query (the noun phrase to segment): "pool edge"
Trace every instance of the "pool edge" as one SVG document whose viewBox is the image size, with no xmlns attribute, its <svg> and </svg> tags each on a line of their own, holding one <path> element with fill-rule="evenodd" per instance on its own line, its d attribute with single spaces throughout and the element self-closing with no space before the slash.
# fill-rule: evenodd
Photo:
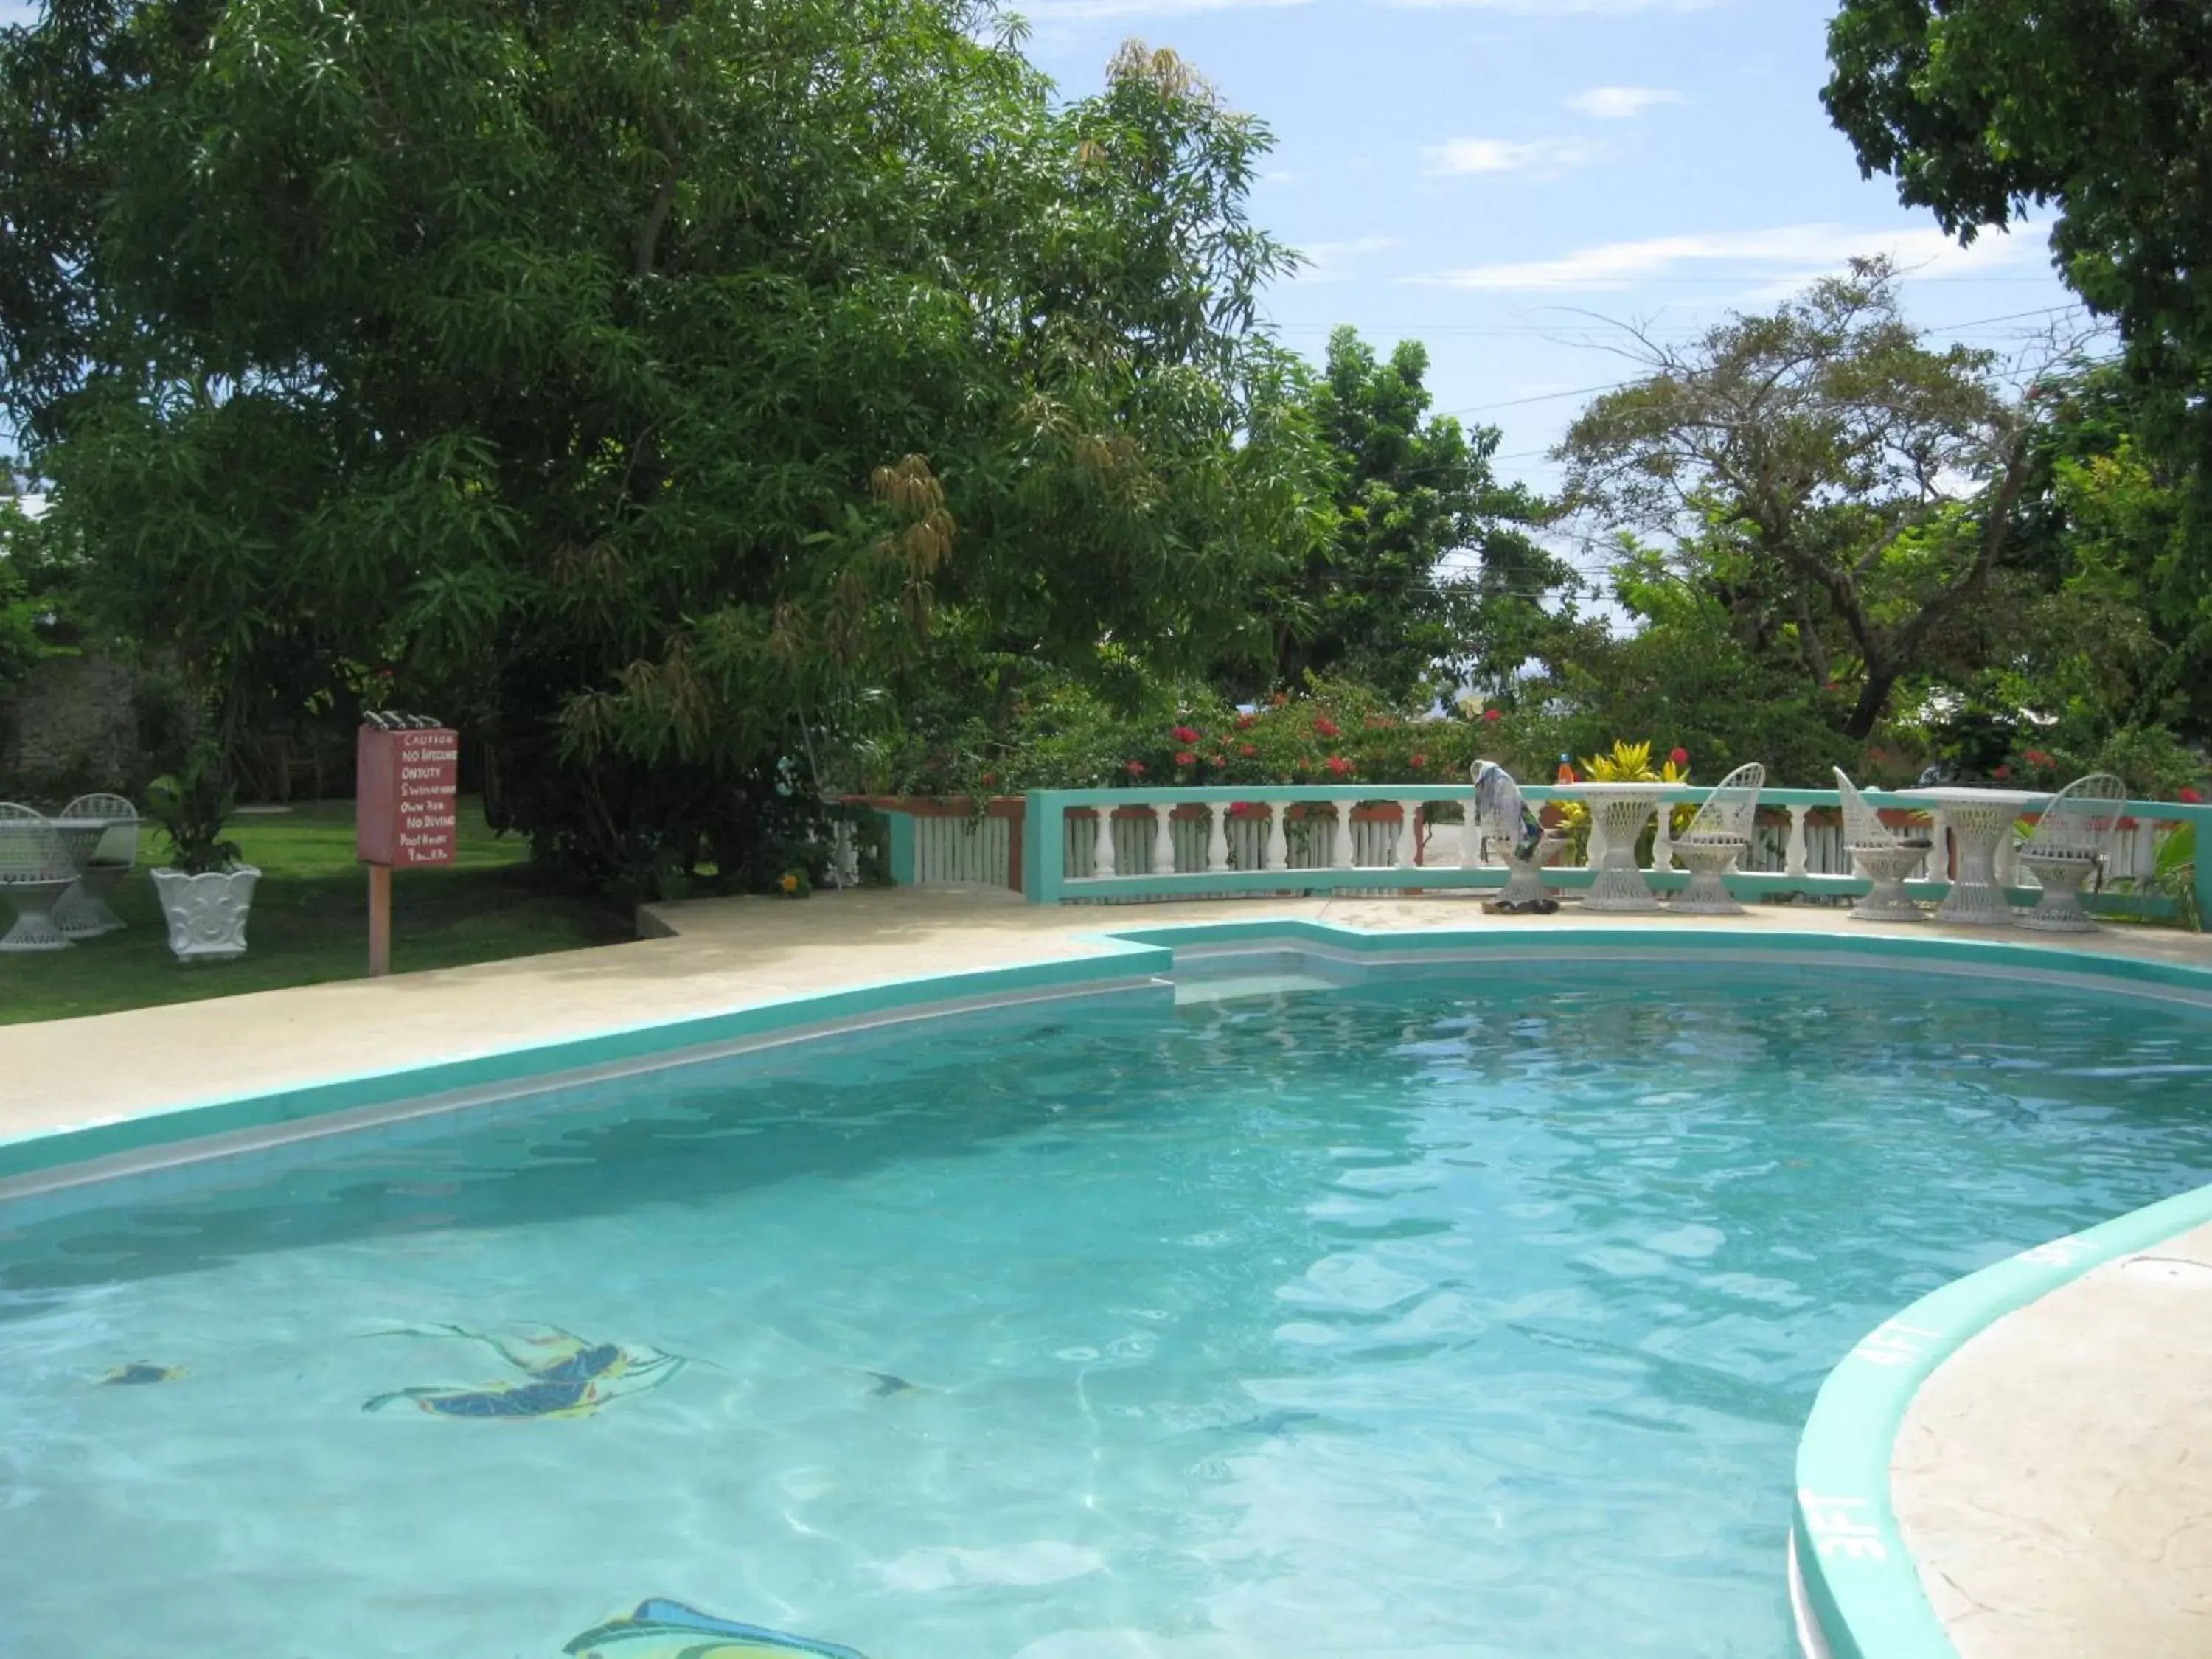
<svg viewBox="0 0 2212 1659">
<path fill-rule="evenodd" d="M 2136 1254 L 2212 1220 L 2212 1186 L 2209 1184 L 2026 1249 L 1929 1292 L 1875 1328 L 1829 1373 L 1816 1398 L 1799 1441 L 1789 1551 L 1793 1604 L 1799 1603 L 1823 1647 L 1802 1644 L 1808 1659 L 1958 1659 L 1959 1650 L 1923 1585 L 1919 1565 L 1896 1520 L 1891 1471 L 1899 1435 L 1921 1387 L 1943 1365 L 1981 1333 L 2109 1262 Z"/>
</svg>

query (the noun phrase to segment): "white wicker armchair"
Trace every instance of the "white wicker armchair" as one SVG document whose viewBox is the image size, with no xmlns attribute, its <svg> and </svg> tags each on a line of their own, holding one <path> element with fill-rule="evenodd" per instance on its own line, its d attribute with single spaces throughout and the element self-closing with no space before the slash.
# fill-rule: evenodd
<svg viewBox="0 0 2212 1659">
<path fill-rule="evenodd" d="M 1881 823 L 1878 811 L 1866 802 L 1848 775 L 1837 768 L 1834 775 L 1842 806 L 1844 849 L 1856 868 L 1869 882 L 1869 892 L 1855 904 L 1850 914 L 1856 920 L 1915 923 L 1927 920 L 1925 912 L 1908 896 L 1904 882 L 1931 854 L 1933 837 L 1897 835 Z"/>
<path fill-rule="evenodd" d="M 1701 805 L 1687 829 L 1673 841 L 1675 854 L 1691 872 L 1690 883 L 1671 904 L 1678 914 L 1724 915 L 1741 914 L 1743 908 L 1728 891 L 1723 876 L 1750 848 L 1758 799 L 1765 781 L 1764 766 L 1751 763 L 1729 774 Z"/>
<path fill-rule="evenodd" d="M 76 869 L 61 837 L 44 815 L 29 807 L 12 803 L 0 803 L 0 895 L 11 903 L 17 919 L 0 941 L 0 952 L 32 952 L 67 948 L 70 943 L 53 921 L 51 909 L 76 878 Z"/>
<path fill-rule="evenodd" d="M 61 818 L 104 823 L 83 873 L 54 907 L 53 918 L 66 936 L 72 939 L 95 937 L 125 927 L 108 904 L 109 895 L 136 865 L 141 823 L 137 809 L 126 798 L 111 793 L 94 793 L 78 797 L 62 810 Z"/>
<path fill-rule="evenodd" d="M 2098 927 L 2081 904 L 2081 889 L 2094 878 L 2101 884 L 2103 870 L 2112 855 L 2127 795 L 2124 781 L 2113 775 L 2092 775 L 2071 782 L 2050 802 L 2018 854 L 2019 862 L 2034 876 L 2043 891 L 2037 905 L 2019 919 L 2021 927 L 2042 931 L 2091 932 Z"/>
</svg>

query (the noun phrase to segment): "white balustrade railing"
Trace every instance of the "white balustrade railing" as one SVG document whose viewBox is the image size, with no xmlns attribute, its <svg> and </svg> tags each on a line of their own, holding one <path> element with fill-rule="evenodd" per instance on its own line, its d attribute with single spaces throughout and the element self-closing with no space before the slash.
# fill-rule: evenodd
<svg viewBox="0 0 2212 1659">
<path fill-rule="evenodd" d="M 1030 897 L 1041 902 L 1115 902 L 1208 894 L 1381 891 L 1495 886 L 1504 879 L 1503 862 L 1469 838 L 1464 820 L 1473 792 L 1466 787 L 1364 785 L 1327 787 L 1036 792 L 1028 798 L 1029 825 L 1039 845 L 1030 863 Z M 1834 791 L 1769 790 L 1736 881 L 1750 894 L 1841 902 L 1864 888 L 1844 846 Z M 2133 820 L 2117 837 L 2106 884 L 2140 889 L 2155 870 L 2160 839 L 2178 823 L 2207 816 L 2203 807 L 2132 801 Z M 1643 864 L 1660 888 L 1683 884 L 1669 812 L 1656 814 Z M 1939 887 L 1949 880 L 1955 854 L 1945 816 L 1938 810 L 1923 819 L 1935 842 L 1919 878 Z M 1563 889 L 1582 886 L 1605 851 L 1596 823 L 1589 823 L 1582 860 L 1556 866 L 1549 878 Z M 2008 886 L 2033 887 L 2008 842 L 1999 851 L 1999 876 Z M 1574 798 L 1572 790 L 1524 789 L 1532 806 Z M 2152 913 L 2172 907 L 2136 891 L 2122 905 Z M 1669 804 L 1676 808 L 1702 798 L 1693 787 Z M 1869 797 L 1885 808 L 1905 804 Z"/>
<path fill-rule="evenodd" d="M 988 813 L 944 802 L 875 801 L 904 825 L 892 844 L 894 879 L 916 886 L 1022 889 L 1034 902 L 1115 903 L 1218 894 L 1364 893 L 1494 887 L 1504 879 L 1503 862 L 1468 834 L 1468 787 L 1364 785 L 1336 787 L 1041 792 L 993 803 Z M 1845 849 L 1832 791 L 1767 790 L 1749 848 L 1730 879 L 1743 896 L 1840 902 L 1864 890 Z M 2212 823 L 2212 808 L 2174 803 L 2129 802 L 2106 869 L 2104 902 L 2112 908 L 2166 915 L 2175 907 L 2150 887 L 2164 838 L 2181 823 Z M 1701 794 L 1689 787 L 1645 830 L 1644 865 L 1655 888 L 1678 888 L 1688 880 L 1674 855 L 1674 815 Z M 1935 845 L 1917 875 L 1926 897 L 1941 894 L 1954 867 L 1956 848 L 1940 810 L 1920 818 Z M 1564 890 L 1586 885 L 1605 848 L 1593 821 L 1579 859 L 1556 863 L 1546 880 Z M 2033 891 L 2034 880 L 2005 843 L 1998 855 L 1999 877 L 2019 895 Z M 849 838 L 837 843 L 836 861 L 847 882 L 856 879 L 857 855 Z M 1573 792 L 1540 787 L 1523 791 L 1533 806 L 1572 799 Z M 2198 909 L 2212 911 L 2212 884 L 2198 861 Z M 1887 810 L 1907 805 L 1875 793 L 1869 799 Z"/>
</svg>

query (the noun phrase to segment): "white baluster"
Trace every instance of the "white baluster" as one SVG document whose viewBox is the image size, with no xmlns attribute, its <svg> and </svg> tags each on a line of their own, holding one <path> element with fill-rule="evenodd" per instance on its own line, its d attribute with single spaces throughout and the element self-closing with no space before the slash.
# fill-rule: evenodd
<svg viewBox="0 0 2212 1659">
<path fill-rule="evenodd" d="M 2014 825 L 2008 823 L 1999 841 L 1995 859 L 1995 878 L 1999 888 L 2008 888 L 2015 885 L 2017 843 Z"/>
<path fill-rule="evenodd" d="M 1662 872 L 1671 870 L 1674 866 L 1675 854 L 1672 821 L 1673 806 L 1662 799 L 1656 809 L 1655 836 L 1651 866 L 1654 871 Z"/>
<path fill-rule="evenodd" d="M 1399 802 L 1401 814 L 1396 837 L 1395 864 L 1401 868 L 1412 868 L 1418 863 L 1419 802 L 1408 800 Z"/>
<path fill-rule="evenodd" d="M 1471 797 L 1466 803 L 1461 828 L 1460 844 L 1460 864 L 1462 868 L 1477 868 L 1482 865 L 1482 834 L 1476 811 L 1476 804 Z"/>
<path fill-rule="evenodd" d="M 1348 799 L 1338 799 L 1331 803 L 1334 823 L 1332 847 L 1331 866 L 1336 869 L 1351 869 L 1355 866 L 1353 833 L 1351 814 L 1353 803 Z"/>
<path fill-rule="evenodd" d="M 1270 822 L 1265 854 L 1265 868 L 1280 870 L 1289 868 L 1289 846 L 1287 834 L 1286 817 L 1290 803 L 1279 800 L 1266 804 L 1270 814 Z"/>
<path fill-rule="evenodd" d="M 1601 866 L 1608 850 L 1601 817 L 1595 811 L 1590 810 L 1588 814 L 1589 830 L 1585 866 L 1595 869 Z"/>
<path fill-rule="evenodd" d="M 1924 868 L 1926 878 L 1933 881 L 1948 882 L 1949 878 L 1948 823 L 1948 815 L 1940 809 L 1932 813 L 1931 833 L 1932 844 Z"/>
<path fill-rule="evenodd" d="M 1152 860 L 1152 873 L 1156 876 L 1172 875 L 1176 872 L 1176 858 L 1170 823 L 1174 807 L 1172 803 L 1157 804 L 1151 805 L 1156 825 Z"/>
<path fill-rule="evenodd" d="M 1206 845 L 1206 867 L 1209 872 L 1217 873 L 1227 872 L 1230 868 L 1229 845 L 1226 830 L 1226 817 L 1231 803 L 1216 802 L 1209 804 L 1210 825 Z"/>
<path fill-rule="evenodd" d="M 1099 878 L 1113 877 L 1117 873 L 1112 828 L 1113 809 L 1110 805 L 1102 805 L 1096 809 L 1096 825 L 1093 846 L 1093 876 Z"/>
<path fill-rule="evenodd" d="M 1794 878 L 1802 878 L 1808 876 L 1808 851 L 1806 832 L 1808 809 L 1802 805 L 1792 805 L 1788 808 L 1790 823 L 1785 854 L 1785 875 Z"/>
</svg>

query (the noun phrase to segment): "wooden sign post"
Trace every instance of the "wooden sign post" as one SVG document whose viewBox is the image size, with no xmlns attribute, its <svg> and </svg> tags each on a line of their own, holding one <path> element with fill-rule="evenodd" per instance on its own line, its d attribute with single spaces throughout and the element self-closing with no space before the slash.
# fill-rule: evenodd
<svg viewBox="0 0 2212 1659">
<path fill-rule="evenodd" d="M 356 854 L 369 870 L 369 973 L 375 977 L 390 973 L 392 872 L 394 867 L 448 865 L 455 860 L 458 835 L 458 732 L 443 726 L 385 731 L 364 724 L 357 736 Z"/>
</svg>

